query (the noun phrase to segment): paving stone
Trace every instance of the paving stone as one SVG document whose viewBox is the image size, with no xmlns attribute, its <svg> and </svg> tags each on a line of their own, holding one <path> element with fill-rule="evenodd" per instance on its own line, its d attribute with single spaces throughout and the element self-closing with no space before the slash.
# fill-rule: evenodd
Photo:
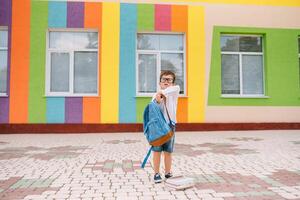
<svg viewBox="0 0 300 200">
<path fill-rule="evenodd" d="M 216 197 L 232 197 L 235 196 L 231 193 L 214 193 L 213 196 Z"/>
<path fill-rule="evenodd" d="M 276 194 L 274 192 L 270 191 L 261 191 L 262 196 L 263 195 L 269 196 L 273 196 Z"/>
<path fill-rule="evenodd" d="M 235 197 L 242 197 L 249 196 L 247 193 L 243 192 L 235 192 L 233 193 Z"/>
<path fill-rule="evenodd" d="M 37 135 L 28 134 L 14 135 L 0 134 L 0 141 L 5 142 L 5 146 L 1 147 L 0 154 L 12 155 L 0 161 L 0 199 L 85 199 L 113 199 L 126 197 L 126 199 L 178 199 L 243 200 L 254 199 L 261 200 L 270 199 L 275 200 L 300 199 L 300 150 L 296 146 L 300 144 L 300 131 L 273 130 L 275 131 L 254 131 L 200 132 L 194 132 L 176 133 L 176 142 L 172 168 L 174 175 L 184 175 L 194 178 L 196 186 L 183 191 L 175 191 L 166 187 L 164 183 L 158 184 L 153 184 L 153 165 L 151 157 L 144 170 L 140 168 L 140 164 L 148 148 L 147 144 L 142 133 L 85 134 L 61 134 L 53 135 L 49 134 Z M 164 174 L 163 161 L 160 172 Z"/>
</svg>

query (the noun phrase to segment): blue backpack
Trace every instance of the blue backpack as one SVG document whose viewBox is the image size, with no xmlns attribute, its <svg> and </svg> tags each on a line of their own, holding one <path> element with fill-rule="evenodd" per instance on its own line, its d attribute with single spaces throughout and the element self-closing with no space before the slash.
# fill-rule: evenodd
<svg viewBox="0 0 300 200">
<path fill-rule="evenodd" d="M 151 101 L 146 107 L 144 111 L 143 118 L 143 124 L 144 134 L 151 147 L 148 152 L 141 166 L 143 169 L 150 155 L 153 146 L 160 146 L 162 145 L 171 139 L 174 134 L 174 133 L 170 126 L 166 121 L 162 112 L 159 106 L 156 102 L 157 101 Z M 171 122 L 168 111 L 167 112 L 171 125 Z"/>
</svg>

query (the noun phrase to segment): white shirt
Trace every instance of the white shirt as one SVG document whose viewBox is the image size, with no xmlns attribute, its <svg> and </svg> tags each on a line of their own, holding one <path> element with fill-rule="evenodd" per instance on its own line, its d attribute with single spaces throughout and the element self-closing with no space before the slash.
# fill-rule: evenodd
<svg viewBox="0 0 300 200">
<path fill-rule="evenodd" d="M 161 90 L 162 93 L 165 97 L 166 95 L 166 103 L 167 107 L 171 120 L 173 124 L 177 123 L 176 115 L 177 111 L 177 106 L 180 89 L 181 88 L 177 85 L 175 86 L 170 86 L 165 89 Z M 167 122 L 169 122 L 169 120 L 165 106 L 165 105 L 163 98 L 159 105 L 162 111 Z M 157 93 L 153 95 L 152 102 L 155 98 Z"/>
</svg>

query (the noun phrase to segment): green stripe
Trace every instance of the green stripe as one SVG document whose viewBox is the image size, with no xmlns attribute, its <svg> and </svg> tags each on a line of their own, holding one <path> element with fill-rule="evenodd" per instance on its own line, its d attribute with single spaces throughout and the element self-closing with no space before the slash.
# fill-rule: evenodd
<svg viewBox="0 0 300 200">
<path fill-rule="evenodd" d="M 154 5 L 146 4 L 138 4 L 137 7 L 137 30 L 140 31 L 154 31 Z M 146 106 L 151 100 L 151 98 L 149 97 L 137 97 L 136 100 L 136 115 L 137 123 L 142 123 L 143 121 L 143 113 Z"/>
<path fill-rule="evenodd" d="M 45 69 L 46 61 L 45 63 L 46 55 L 46 33 L 48 26 L 48 2 L 44 1 L 31 1 L 31 12 L 30 35 L 30 70 L 29 93 L 29 103 L 28 107 L 29 111 L 29 123 L 46 123 L 46 107 L 45 88 Z"/>
<path fill-rule="evenodd" d="M 149 97 L 137 97 L 136 104 L 136 108 L 137 112 L 136 117 L 137 115 L 137 123 L 142 123 L 143 121 L 143 113 L 146 106 L 151 100 L 153 98 Z"/>
<path fill-rule="evenodd" d="M 137 27 L 138 31 L 154 31 L 154 5 L 146 4 L 139 4 L 137 7 Z"/>
<path fill-rule="evenodd" d="M 214 27 L 211 61 L 209 87 L 208 105 L 227 106 L 300 106 L 299 70 L 298 45 L 298 37 L 300 34 L 300 29 L 284 29 L 262 28 L 251 28 L 229 27 Z M 265 95 L 269 98 L 221 98 L 221 62 L 220 39 L 221 33 L 242 34 L 259 34 L 263 35 L 264 55 L 264 73 Z"/>
</svg>

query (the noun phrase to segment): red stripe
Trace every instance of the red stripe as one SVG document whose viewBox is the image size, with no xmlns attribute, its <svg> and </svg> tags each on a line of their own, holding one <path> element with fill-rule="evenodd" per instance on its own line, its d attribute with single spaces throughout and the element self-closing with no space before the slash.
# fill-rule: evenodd
<svg viewBox="0 0 300 200">
<path fill-rule="evenodd" d="M 171 6 L 169 5 L 155 5 L 155 30 L 158 31 L 171 31 Z"/>
</svg>

